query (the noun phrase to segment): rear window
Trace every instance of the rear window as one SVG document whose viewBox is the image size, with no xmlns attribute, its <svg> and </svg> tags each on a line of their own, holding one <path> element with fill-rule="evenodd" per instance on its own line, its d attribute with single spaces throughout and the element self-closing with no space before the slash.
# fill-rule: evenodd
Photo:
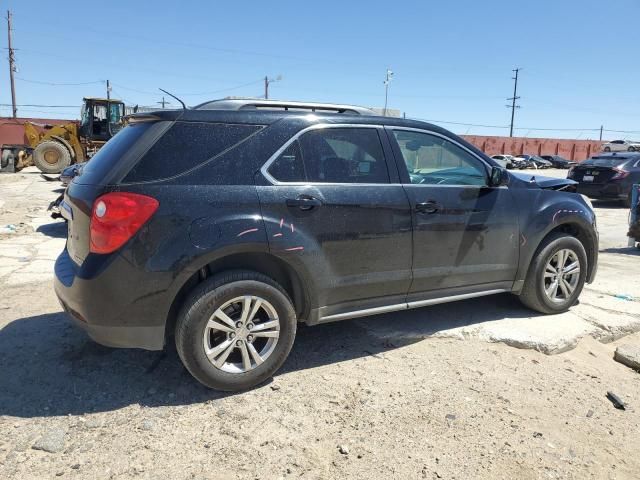
<svg viewBox="0 0 640 480">
<path fill-rule="evenodd" d="M 100 149 L 81 170 L 81 175 L 78 179 L 78 183 L 89 184 L 101 184 L 106 176 L 114 166 L 117 161 L 150 129 L 153 123 L 130 124 L 119 132 Z"/>
<path fill-rule="evenodd" d="M 580 164 L 583 165 L 594 166 L 609 167 L 616 167 L 621 165 L 627 162 L 630 158 L 620 157 L 594 157 L 585 161 Z"/>
<path fill-rule="evenodd" d="M 213 157 L 233 147 L 262 127 L 254 125 L 201 123 L 191 122 L 176 122 L 144 155 L 129 172 L 122 181 L 126 183 L 150 181 L 176 176 L 202 164 Z"/>
</svg>

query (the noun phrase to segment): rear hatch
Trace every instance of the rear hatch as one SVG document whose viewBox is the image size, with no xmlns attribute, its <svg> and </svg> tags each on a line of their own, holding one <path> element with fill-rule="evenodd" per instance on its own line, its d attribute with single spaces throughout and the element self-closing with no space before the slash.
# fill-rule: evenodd
<svg viewBox="0 0 640 480">
<path fill-rule="evenodd" d="M 110 140 L 83 166 L 79 170 L 78 174 L 69 185 L 65 193 L 64 201 L 61 206 L 61 212 L 68 222 L 68 228 L 67 249 L 70 256 L 76 264 L 81 265 L 89 253 L 90 241 L 90 223 L 93 205 L 96 198 L 109 190 L 108 186 L 117 183 L 127 172 L 145 150 L 170 126 L 172 122 L 147 122 L 128 125 Z"/>
<path fill-rule="evenodd" d="M 597 185 L 606 183 L 619 173 L 619 169 L 630 159 L 622 156 L 614 157 L 593 157 L 572 168 L 570 178 L 580 183 Z"/>
</svg>

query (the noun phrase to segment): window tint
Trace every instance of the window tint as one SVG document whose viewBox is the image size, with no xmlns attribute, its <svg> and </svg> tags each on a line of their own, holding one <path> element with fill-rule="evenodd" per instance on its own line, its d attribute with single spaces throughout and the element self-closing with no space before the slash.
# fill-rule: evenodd
<svg viewBox="0 0 640 480">
<path fill-rule="evenodd" d="M 91 184 L 101 184 L 104 178 L 123 156 L 152 127 L 153 123 L 141 123 L 139 124 L 132 124 L 124 128 L 106 143 L 90 160 L 81 170 L 81 174 L 78 179 L 78 183 Z"/>
<path fill-rule="evenodd" d="M 147 152 L 125 177 L 124 182 L 136 182 L 156 180 L 175 176 L 201 164 L 237 144 L 259 129 L 259 126 L 249 125 L 199 123 L 191 122 L 176 122 Z"/>
<path fill-rule="evenodd" d="M 299 143 L 297 140 L 290 144 L 287 148 L 270 167 L 269 172 L 276 180 L 283 182 L 294 182 L 305 181 L 306 177 Z"/>
<path fill-rule="evenodd" d="M 393 131 L 408 170 L 411 183 L 418 184 L 463 185 L 486 185 L 486 172 L 481 161 L 462 148 L 450 141 L 438 136 L 424 133 L 398 130 Z"/>
<path fill-rule="evenodd" d="M 276 180 L 284 182 L 346 183 L 389 183 L 389 177 L 384 155 L 377 129 L 369 128 L 327 128 L 306 132 L 283 152 L 270 167 L 269 172 Z"/>
</svg>

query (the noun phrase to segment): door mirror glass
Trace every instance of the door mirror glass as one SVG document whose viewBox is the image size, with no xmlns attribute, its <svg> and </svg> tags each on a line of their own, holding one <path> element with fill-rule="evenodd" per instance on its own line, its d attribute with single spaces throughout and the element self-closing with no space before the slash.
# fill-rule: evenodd
<svg viewBox="0 0 640 480">
<path fill-rule="evenodd" d="M 491 170 L 490 179 L 490 186 L 497 187 L 508 184 L 509 177 L 505 168 L 493 166 Z"/>
</svg>

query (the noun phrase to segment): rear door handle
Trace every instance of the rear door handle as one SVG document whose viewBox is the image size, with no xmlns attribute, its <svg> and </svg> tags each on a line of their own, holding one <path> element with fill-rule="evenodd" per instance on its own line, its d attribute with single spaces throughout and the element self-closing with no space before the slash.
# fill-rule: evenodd
<svg viewBox="0 0 640 480">
<path fill-rule="evenodd" d="M 305 195 L 301 195 L 296 198 L 286 198 L 286 205 L 290 207 L 297 207 L 301 210 L 310 210 L 314 208 L 322 206 L 322 202 L 320 199 L 310 196 Z"/>
<path fill-rule="evenodd" d="M 440 206 L 434 201 L 426 201 L 428 202 L 417 203 L 415 207 L 416 212 L 429 214 L 436 213 L 440 208 Z"/>
</svg>

